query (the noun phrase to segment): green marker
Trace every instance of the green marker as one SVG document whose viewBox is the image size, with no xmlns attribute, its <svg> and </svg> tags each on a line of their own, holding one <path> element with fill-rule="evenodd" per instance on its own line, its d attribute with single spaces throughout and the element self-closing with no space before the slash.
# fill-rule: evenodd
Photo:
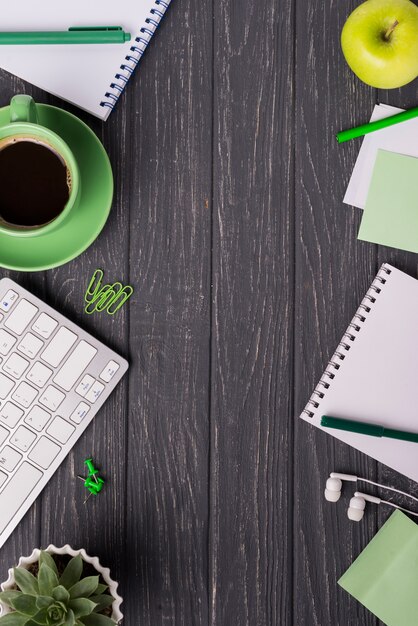
<svg viewBox="0 0 418 626">
<path fill-rule="evenodd" d="M 395 439 L 418 443 L 418 433 L 414 433 L 393 429 L 388 429 L 382 426 L 339 418 L 324 415 L 321 419 L 321 426 L 329 428 L 342 430 L 381 438 L 382 437 Z"/>
<path fill-rule="evenodd" d="M 70 27 L 68 31 L 24 32 L 0 32 L 0 45 L 48 45 L 71 44 L 122 44 L 131 40 L 131 35 L 118 26 L 107 26 L 102 27 Z"/>
<path fill-rule="evenodd" d="M 352 129 L 345 130 L 337 133 L 336 137 L 339 144 L 350 140 L 393 125 L 418 117 L 418 107 L 410 109 L 386 118 L 365 124 Z"/>
</svg>

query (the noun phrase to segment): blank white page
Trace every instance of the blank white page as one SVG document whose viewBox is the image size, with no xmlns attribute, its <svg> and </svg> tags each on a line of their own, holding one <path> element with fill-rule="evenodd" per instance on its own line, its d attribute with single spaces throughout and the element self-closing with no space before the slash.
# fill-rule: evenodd
<svg viewBox="0 0 418 626">
<path fill-rule="evenodd" d="M 327 415 L 377 424 L 390 428 L 418 432 L 418 281 L 385 263 L 381 269 L 352 321 L 352 325 L 359 325 L 360 331 L 350 326 L 341 342 L 351 347 L 348 351 L 340 344 L 321 380 L 330 386 L 327 390 L 320 382 L 301 416 L 305 420 L 414 480 L 418 482 L 418 444 L 383 438 L 379 438 L 320 427 L 321 415 Z M 338 353 L 345 355 L 344 361 L 339 359 Z M 364 316 L 364 323 L 357 316 Z M 376 299 L 373 304 L 368 297 Z M 335 376 L 331 379 L 327 371 Z M 363 307 L 371 308 L 368 313 Z M 333 363 L 340 366 L 336 370 Z M 349 335 L 355 338 L 351 341 Z"/>
<path fill-rule="evenodd" d="M 408 156 L 418 157 L 418 117 L 371 133 L 364 137 L 343 201 L 344 203 L 364 209 L 376 158 L 379 149 L 402 154 Z M 386 118 L 402 111 L 401 109 L 384 104 L 375 105 L 370 121 Z"/>
<path fill-rule="evenodd" d="M 17 46 L 0 46 L 0 67 L 54 94 L 75 104 L 105 120 L 112 109 L 108 106 L 101 106 L 101 102 L 113 103 L 127 81 L 155 29 L 154 23 L 146 23 L 147 17 L 158 23 L 170 0 L 157 3 L 153 0 L 71 0 L 67 2 L 44 0 L 34 4 L 33 0 L 20 0 L 20 2 L 7 2 L 3 8 L 0 29 L 4 31 L 35 31 L 66 30 L 72 26 L 120 26 L 132 36 L 131 41 L 124 44 Z M 151 32 L 141 33 L 143 26 Z M 135 42 L 135 37 L 142 37 L 140 42 Z M 125 60 L 126 56 L 132 56 L 132 60 Z M 116 74 L 120 74 L 122 78 L 116 79 Z M 121 65 L 126 65 L 127 69 L 121 69 Z M 117 87 L 110 87 L 113 82 Z M 132 52 L 131 47 L 138 48 Z"/>
</svg>

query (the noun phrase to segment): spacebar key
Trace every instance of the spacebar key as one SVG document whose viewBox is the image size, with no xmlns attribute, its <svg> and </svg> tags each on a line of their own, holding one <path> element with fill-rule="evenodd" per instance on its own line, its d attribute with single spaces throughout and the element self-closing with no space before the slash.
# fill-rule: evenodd
<svg viewBox="0 0 418 626">
<path fill-rule="evenodd" d="M 32 501 L 31 495 L 34 488 L 43 476 L 43 473 L 27 462 L 24 462 L 12 477 L 5 487 L 0 493 L 0 546 L 4 543 L 6 537 L 1 537 L 1 535 L 11 521 L 28 498 Z M 24 510 L 26 513 L 28 506 Z M 23 516 L 22 514 L 17 521 Z"/>
</svg>

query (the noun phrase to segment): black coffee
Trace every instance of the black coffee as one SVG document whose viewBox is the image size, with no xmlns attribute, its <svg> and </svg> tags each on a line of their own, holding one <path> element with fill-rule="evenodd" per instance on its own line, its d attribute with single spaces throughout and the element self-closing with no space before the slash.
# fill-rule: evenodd
<svg viewBox="0 0 418 626">
<path fill-rule="evenodd" d="M 69 198 L 70 191 L 67 167 L 56 153 L 46 145 L 27 140 L 21 140 L 5 145 L 0 151 L 0 221 L 4 221 L 13 225 L 30 227 L 45 224 L 56 218 L 63 210 Z"/>
</svg>

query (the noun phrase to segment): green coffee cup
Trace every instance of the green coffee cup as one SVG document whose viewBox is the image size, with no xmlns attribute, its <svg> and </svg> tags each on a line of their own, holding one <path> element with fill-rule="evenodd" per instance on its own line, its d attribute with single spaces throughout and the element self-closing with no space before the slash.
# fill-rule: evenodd
<svg viewBox="0 0 418 626">
<path fill-rule="evenodd" d="M 78 204 L 80 196 L 80 178 L 77 163 L 72 152 L 67 144 L 58 134 L 39 124 L 36 103 L 29 95 L 15 95 L 10 102 L 10 123 L 0 128 L 0 232 L 17 237 L 33 237 L 50 231 L 58 226 Z"/>
</svg>

